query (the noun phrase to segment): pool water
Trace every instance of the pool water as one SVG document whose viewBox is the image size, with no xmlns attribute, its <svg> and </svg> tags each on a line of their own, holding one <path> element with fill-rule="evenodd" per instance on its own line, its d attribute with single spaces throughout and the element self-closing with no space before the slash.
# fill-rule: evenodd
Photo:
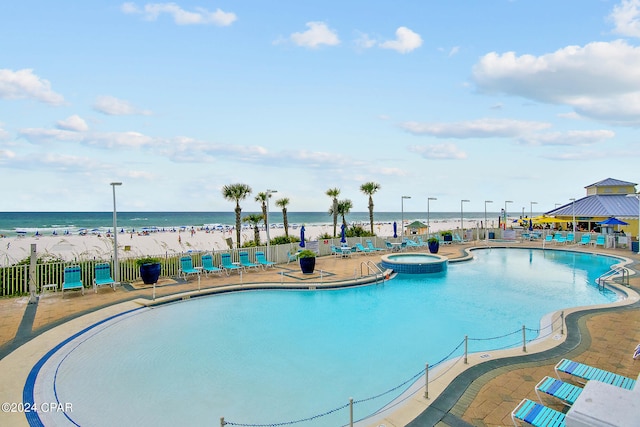
<svg viewBox="0 0 640 427">
<path fill-rule="evenodd" d="M 36 397 L 73 403 L 73 413 L 65 415 L 79 425 L 138 425 L 143 426 L 218 425 L 220 416 L 233 423 L 260 424 L 280 423 L 308 418 L 343 407 L 351 396 L 358 401 L 394 388 L 424 368 L 425 363 L 435 364 L 453 352 L 466 336 L 483 339 L 518 332 L 497 340 L 470 341 L 470 353 L 521 344 L 521 325 L 537 330 L 544 315 L 563 308 L 604 303 L 618 299 L 613 292 L 599 292 L 593 281 L 618 261 L 614 258 L 568 252 L 519 249 L 476 250 L 472 261 L 450 264 L 446 274 L 402 275 L 384 284 L 328 291 L 254 291 L 194 299 L 152 309 L 144 309 L 112 320 L 70 343 L 44 366 L 36 383 Z M 401 394 L 402 390 L 355 405 L 355 419 L 364 418 Z M 311 421 L 293 425 L 330 426 L 349 423 L 348 407 Z M 49 415 L 62 425 L 69 421 L 56 414 Z M 462 349 L 454 351 L 454 357 L 462 354 Z"/>
</svg>

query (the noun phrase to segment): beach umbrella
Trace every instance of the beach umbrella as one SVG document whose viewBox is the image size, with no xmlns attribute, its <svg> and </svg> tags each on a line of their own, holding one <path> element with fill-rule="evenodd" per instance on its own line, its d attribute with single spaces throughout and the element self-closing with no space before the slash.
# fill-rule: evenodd
<svg viewBox="0 0 640 427">
<path fill-rule="evenodd" d="M 341 227 L 341 237 L 340 242 L 342 243 L 346 243 L 345 228 L 346 228 L 344 224 L 342 224 Z"/>
<path fill-rule="evenodd" d="M 614 217 L 611 217 L 603 221 L 598 222 L 598 224 L 605 225 L 613 226 L 614 225 L 627 225 L 629 224 L 625 222 Z"/>
<path fill-rule="evenodd" d="M 305 229 L 304 225 L 303 225 L 300 230 L 300 241 L 301 239 L 299 246 L 304 248 L 305 246 Z"/>
<path fill-rule="evenodd" d="M 397 238 L 397 224 L 394 220 L 393 225 L 393 237 L 396 238 Z"/>
</svg>

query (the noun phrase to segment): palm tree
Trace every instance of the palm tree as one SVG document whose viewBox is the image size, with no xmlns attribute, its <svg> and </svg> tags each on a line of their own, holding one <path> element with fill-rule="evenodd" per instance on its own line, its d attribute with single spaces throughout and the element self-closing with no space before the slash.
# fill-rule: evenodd
<svg viewBox="0 0 640 427">
<path fill-rule="evenodd" d="M 241 219 L 241 208 L 239 202 L 240 200 L 244 200 L 252 191 L 251 187 L 245 184 L 237 183 L 238 184 L 225 185 L 222 189 L 222 193 L 223 197 L 227 200 L 236 202 L 235 212 L 236 220 L 236 247 L 240 249 Z"/>
<path fill-rule="evenodd" d="M 289 238 L 288 229 L 288 225 L 287 210 L 286 206 L 290 203 L 288 198 L 282 198 L 275 201 L 276 205 L 282 208 L 283 220 L 285 233 L 285 237 Z"/>
<path fill-rule="evenodd" d="M 351 208 L 353 207 L 353 202 L 349 199 L 344 199 L 340 201 L 339 201 L 337 205 L 337 212 L 341 215 L 342 219 L 342 224 L 347 228 L 346 215 L 350 213 Z"/>
<path fill-rule="evenodd" d="M 326 191 L 326 195 L 332 198 L 332 206 L 328 212 L 333 215 L 333 236 L 336 236 L 337 229 L 338 207 L 338 201 L 337 197 L 338 197 L 340 193 L 340 189 L 336 188 L 331 188 Z"/>
<path fill-rule="evenodd" d="M 263 215 L 257 214 L 250 214 L 242 218 L 243 222 L 250 223 L 253 225 L 254 233 L 254 241 L 256 246 L 260 246 L 260 237 L 258 225 L 264 218 Z"/>
<path fill-rule="evenodd" d="M 368 206 L 370 219 L 370 226 L 371 234 L 374 234 L 374 214 L 373 216 L 374 205 L 372 195 L 376 193 L 380 188 L 380 184 L 373 182 L 367 182 L 361 185 L 360 189 L 364 194 L 369 196 Z"/>
<path fill-rule="evenodd" d="M 264 223 L 265 228 L 265 230 L 268 225 L 267 222 L 267 198 L 271 198 L 271 193 L 261 192 L 256 195 L 256 196 L 254 200 L 261 203 L 262 215 Z"/>
</svg>

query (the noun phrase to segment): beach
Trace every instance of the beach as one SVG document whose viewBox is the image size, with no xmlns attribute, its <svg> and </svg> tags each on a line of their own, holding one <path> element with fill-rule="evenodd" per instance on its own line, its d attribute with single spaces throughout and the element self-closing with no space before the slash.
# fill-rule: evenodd
<svg viewBox="0 0 640 427">
<path fill-rule="evenodd" d="M 17 236 L 8 236 L 0 239 L 0 266 L 13 265 L 29 257 L 31 245 L 35 244 L 38 258 L 58 258 L 66 261 L 99 259 L 110 260 L 113 253 L 113 235 L 106 233 L 69 233 L 71 234 L 43 235 L 28 234 Z M 119 251 L 118 255 L 121 259 L 141 257 L 147 255 L 158 255 L 229 250 L 227 239 L 231 238 L 235 248 L 236 230 L 212 230 L 201 227 L 183 227 L 161 231 L 126 231 L 118 233 L 117 238 Z M 317 240 L 319 236 L 333 233 L 333 224 L 324 224 L 305 225 L 305 240 Z M 460 221 L 451 219 L 430 220 L 431 232 L 460 229 Z M 375 222 L 374 231 L 377 236 L 391 238 L 393 234 L 393 222 Z M 255 238 L 253 229 L 244 228 L 241 231 L 241 242 L 251 241 Z M 268 236 L 272 239 L 286 234 L 284 228 L 270 227 Z M 465 229 L 480 227 L 480 221 L 476 219 L 465 220 Z M 289 236 L 300 237 L 300 226 L 289 226 Z M 266 241 L 266 232 L 263 228 L 260 232 L 260 239 L 263 246 Z M 405 226 L 414 221 L 405 219 Z M 368 231 L 368 224 L 362 226 Z M 341 229 L 338 223 L 338 234 Z"/>
</svg>

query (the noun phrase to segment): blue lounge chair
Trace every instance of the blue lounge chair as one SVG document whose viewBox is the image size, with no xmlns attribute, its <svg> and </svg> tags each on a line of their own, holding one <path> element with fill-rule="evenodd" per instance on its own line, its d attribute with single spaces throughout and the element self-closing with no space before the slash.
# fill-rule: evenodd
<svg viewBox="0 0 640 427">
<path fill-rule="evenodd" d="M 554 243 L 563 244 L 566 242 L 566 238 L 559 233 L 556 233 L 553 238 Z"/>
<path fill-rule="evenodd" d="M 552 242 L 553 240 L 553 236 L 551 234 L 547 234 L 545 238 L 545 242 L 548 243 Z"/>
<path fill-rule="evenodd" d="M 631 390 L 635 387 L 636 380 L 617 374 L 567 359 L 562 359 L 555 367 L 556 376 L 560 379 L 560 372 L 574 376 L 582 380 L 595 380 L 606 383 L 629 390 Z"/>
<path fill-rule="evenodd" d="M 600 246 L 605 247 L 605 236 L 603 235 L 598 235 L 594 244 L 595 247 Z"/>
<path fill-rule="evenodd" d="M 221 254 L 221 265 L 227 274 L 228 276 L 230 271 L 237 270 L 239 274 L 242 269 L 243 268 L 238 265 L 234 264 L 231 259 L 231 255 L 227 253 L 223 254 Z"/>
<path fill-rule="evenodd" d="M 298 252 L 294 252 L 288 251 L 287 253 L 288 259 L 287 263 L 289 263 L 293 261 L 296 261 L 298 256 Z"/>
<path fill-rule="evenodd" d="M 591 244 L 591 238 L 590 234 L 583 234 L 581 238 L 580 245 L 587 245 Z"/>
<path fill-rule="evenodd" d="M 568 233 L 566 237 L 566 244 L 574 244 L 575 242 L 575 237 L 574 233 Z"/>
<path fill-rule="evenodd" d="M 252 262 L 250 261 L 248 252 L 246 251 L 242 251 L 240 252 L 239 253 L 239 263 L 241 267 L 246 268 L 253 268 L 257 269 L 260 268 L 260 265 Z"/>
<path fill-rule="evenodd" d="M 421 236 L 417 236 L 416 240 L 418 244 L 418 245 L 423 247 L 428 246 L 428 243 L 423 241 L 422 237 Z"/>
<path fill-rule="evenodd" d="M 404 239 L 403 237 L 403 243 L 408 247 L 417 247 L 419 246 L 418 243 L 411 239 L 405 237 Z"/>
<path fill-rule="evenodd" d="M 565 405 L 569 406 L 573 405 L 583 389 L 579 387 L 552 377 L 546 376 L 534 387 L 539 400 L 543 404 L 539 391 L 558 399 Z"/>
<path fill-rule="evenodd" d="M 94 292 L 98 293 L 97 292 L 97 288 L 100 286 L 108 285 L 112 287 L 115 292 L 116 283 L 111 276 L 110 264 L 106 263 L 100 263 L 95 266 L 94 271 L 94 277 L 93 282 Z"/>
<path fill-rule="evenodd" d="M 213 265 L 213 257 L 211 254 L 207 254 L 202 256 L 202 269 L 205 273 L 205 276 L 208 277 L 208 273 L 220 273 L 224 270 Z"/>
<path fill-rule="evenodd" d="M 453 242 L 458 243 L 464 243 L 465 241 L 465 240 L 461 238 L 461 237 L 458 233 L 454 233 L 452 237 Z"/>
<path fill-rule="evenodd" d="M 257 263 L 262 266 L 263 270 L 266 267 L 272 267 L 277 263 L 270 261 L 268 261 L 265 256 L 264 252 L 260 251 L 256 251 L 255 255 Z"/>
<path fill-rule="evenodd" d="M 180 258 L 181 267 L 179 271 L 179 276 L 182 275 L 186 281 L 188 278 L 188 276 L 195 274 L 199 277 L 200 271 L 194 268 L 193 265 L 192 258 L 188 256 L 185 256 Z"/>
<path fill-rule="evenodd" d="M 82 295 L 84 295 L 84 288 L 83 284 L 81 280 L 81 270 L 80 266 L 71 266 L 64 269 L 64 280 L 62 286 L 62 296 L 64 296 L 64 290 L 76 290 L 80 289 L 82 291 Z"/>
<path fill-rule="evenodd" d="M 364 247 L 361 243 L 357 243 L 355 244 L 356 252 L 361 253 L 370 253 L 373 251 L 368 248 Z"/>
<path fill-rule="evenodd" d="M 565 414 L 535 402 L 528 399 L 523 399 L 520 403 L 514 410 L 511 415 L 514 426 L 518 427 L 518 424 L 516 420 L 523 421 L 535 427 L 561 427 L 565 426 Z"/>
<path fill-rule="evenodd" d="M 366 242 L 367 247 L 372 251 L 383 251 L 386 249 L 380 248 L 375 247 L 370 239 L 367 239 Z"/>
</svg>

